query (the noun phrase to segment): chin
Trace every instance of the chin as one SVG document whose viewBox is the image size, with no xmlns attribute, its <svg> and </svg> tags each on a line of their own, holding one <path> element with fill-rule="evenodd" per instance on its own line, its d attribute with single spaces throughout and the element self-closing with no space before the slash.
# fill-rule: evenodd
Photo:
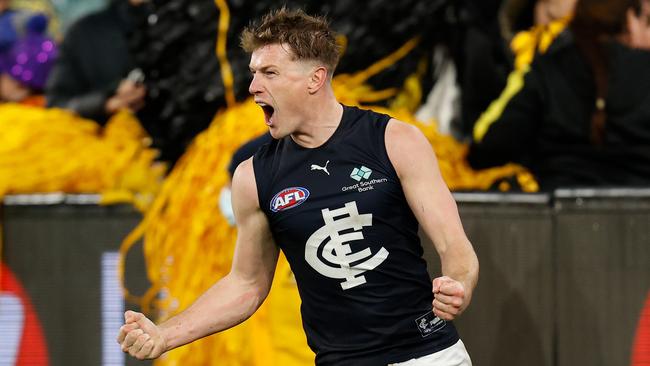
<svg viewBox="0 0 650 366">
<path fill-rule="evenodd" d="M 269 127 L 269 132 L 273 139 L 281 139 L 287 136 L 288 134 L 288 133 L 280 131 L 279 129 L 273 127 Z"/>
</svg>

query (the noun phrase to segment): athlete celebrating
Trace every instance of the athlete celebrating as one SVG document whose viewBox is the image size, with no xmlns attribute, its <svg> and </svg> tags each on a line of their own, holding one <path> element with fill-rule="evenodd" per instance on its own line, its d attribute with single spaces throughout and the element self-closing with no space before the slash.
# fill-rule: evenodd
<svg viewBox="0 0 650 366">
<path fill-rule="evenodd" d="M 454 200 L 441 177 L 432 147 L 417 128 L 378 113 L 339 104 L 330 85 L 339 54 L 334 35 L 324 19 L 309 16 L 302 12 L 283 9 L 271 13 L 242 33 L 242 47 L 251 54 L 250 69 L 253 77 L 249 90 L 264 111 L 265 120 L 274 139 L 236 169 L 232 184 L 233 207 L 238 226 L 238 236 L 231 272 L 214 285 L 186 310 L 158 326 L 139 313 L 128 311 L 118 337 L 122 350 L 140 359 L 155 358 L 169 350 L 243 322 L 255 312 L 269 292 L 280 249 L 285 253 L 297 280 L 302 302 L 301 312 L 308 343 L 316 354 L 316 365 L 471 365 L 470 358 L 451 321 L 467 308 L 478 277 L 478 260 L 462 228 Z M 443 276 L 430 281 L 418 235 L 418 222 L 431 239 L 441 259 Z"/>
</svg>

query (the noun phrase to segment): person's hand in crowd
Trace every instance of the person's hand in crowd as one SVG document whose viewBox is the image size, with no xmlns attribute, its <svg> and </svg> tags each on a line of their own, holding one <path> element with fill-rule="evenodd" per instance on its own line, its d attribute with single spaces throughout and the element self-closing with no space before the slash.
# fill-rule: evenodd
<svg viewBox="0 0 650 366">
<path fill-rule="evenodd" d="M 121 109 L 128 109 L 134 112 L 136 112 L 144 106 L 144 101 L 146 94 L 146 88 L 143 84 L 127 79 L 121 81 L 115 94 L 106 101 L 105 106 L 106 112 L 111 115 Z"/>
<path fill-rule="evenodd" d="M 639 49 L 650 50 L 650 0 L 646 0 L 641 2 L 641 10 L 638 16 L 632 9 L 628 9 L 627 16 L 627 29 L 628 31 L 625 43 L 630 47 Z"/>
<path fill-rule="evenodd" d="M 126 311 L 124 315 L 125 317 L 125 323 L 120 329 L 118 336 L 117 341 L 121 346 L 122 351 L 140 360 L 147 359 L 153 359 L 158 357 L 165 352 L 167 345 L 165 340 L 159 327 L 141 313 L 130 311 Z"/>
<path fill-rule="evenodd" d="M 565 17 L 573 12 L 577 1 L 575 0 L 539 0 L 535 2 L 534 15 L 534 20 L 536 25 L 545 25 L 564 17 Z"/>
<path fill-rule="evenodd" d="M 0 102 L 11 102 L 18 103 L 29 97 L 31 92 L 29 88 L 5 73 L 0 73 Z"/>
</svg>

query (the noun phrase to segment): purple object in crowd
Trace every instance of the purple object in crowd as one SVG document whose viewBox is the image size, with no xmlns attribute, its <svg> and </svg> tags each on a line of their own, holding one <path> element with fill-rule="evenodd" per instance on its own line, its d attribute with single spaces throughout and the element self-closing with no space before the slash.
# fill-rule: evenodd
<svg viewBox="0 0 650 366">
<path fill-rule="evenodd" d="M 54 40 L 44 35 L 47 24 L 47 18 L 40 14 L 31 17 L 27 23 L 26 34 L 17 38 L 8 50 L 0 53 L 0 72 L 5 73 L 35 91 L 42 91 L 45 85 L 47 78 L 57 56 L 57 46 Z"/>
</svg>

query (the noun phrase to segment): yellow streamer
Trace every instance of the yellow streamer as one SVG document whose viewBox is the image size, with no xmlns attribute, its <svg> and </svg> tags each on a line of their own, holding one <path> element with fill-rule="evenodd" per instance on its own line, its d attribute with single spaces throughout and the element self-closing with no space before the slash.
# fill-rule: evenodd
<svg viewBox="0 0 650 366">
<path fill-rule="evenodd" d="M 229 8 L 225 0 L 215 0 L 217 6 L 220 12 L 219 18 L 218 33 L 216 51 L 218 59 L 220 63 L 221 71 L 225 92 L 225 98 L 228 106 L 230 107 L 235 104 L 235 98 L 233 89 L 234 79 L 231 66 L 227 58 L 226 44 L 230 18 L 230 13 Z"/>
<path fill-rule="evenodd" d="M 520 70 L 530 64 L 538 52 L 542 54 L 546 52 L 552 43 L 557 37 L 567 26 L 573 16 L 570 15 L 554 21 L 548 24 L 535 26 L 526 31 L 518 32 L 511 42 L 510 46 L 515 55 L 515 69 Z"/>
<path fill-rule="evenodd" d="M 408 41 L 397 50 L 383 59 L 373 64 L 366 70 L 355 74 L 355 75 L 348 79 L 344 76 L 340 74 L 340 81 L 345 83 L 348 86 L 357 86 L 365 83 L 368 79 L 396 63 L 400 59 L 404 57 L 418 45 L 420 41 L 420 37 L 415 37 Z"/>
<path fill-rule="evenodd" d="M 0 105 L 0 125 L 3 129 L 0 139 L 0 198 L 7 194 L 32 193 L 37 192 L 102 193 L 102 203 L 128 202 L 143 208 L 151 202 L 160 185 L 165 167 L 153 162 L 158 152 L 147 147 L 148 137 L 135 118 L 127 112 L 122 112 L 114 116 L 104 129 L 92 121 L 83 119 L 67 111 L 11 104 Z"/>
<path fill-rule="evenodd" d="M 423 94 L 421 81 L 426 72 L 428 61 L 425 57 L 419 61 L 416 72 L 408 76 L 403 85 L 402 89 L 389 104 L 390 110 L 401 109 L 405 109 L 413 113 L 415 113 L 422 103 L 422 98 Z"/>
<path fill-rule="evenodd" d="M 528 65 L 526 65 L 520 69 L 517 69 L 511 72 L 508 77 L 506 86 L 499 97 L 491 103 L 485 111 L 481 115 L 474 125 L 473 134 L 474 141 L 481 142 L 485 134 L 491 125 L 498 119 L 499 119 L 507 105 L 514 96 L 520 92 L 524 85 L 524 78 L 530 69 Z"/>
<path fill-rule="evenodd" d="M 364 83 L 371 77 L 391 66 L 404 57 L 417 46 L 420 40 L 419 36 L 408 41 L 397 50 L 372 65 L 366 70 L 352 74 L 340 74 L 335 77 L 332 83 L 332 86 L 341 103 L 351 105 L 355 105 L 361 103 L 376 103 L 390 98 L 398 94 L 398 88 L 391 88 L 379 91 L 375 91 L 369 86 Z"/>
</svg>

